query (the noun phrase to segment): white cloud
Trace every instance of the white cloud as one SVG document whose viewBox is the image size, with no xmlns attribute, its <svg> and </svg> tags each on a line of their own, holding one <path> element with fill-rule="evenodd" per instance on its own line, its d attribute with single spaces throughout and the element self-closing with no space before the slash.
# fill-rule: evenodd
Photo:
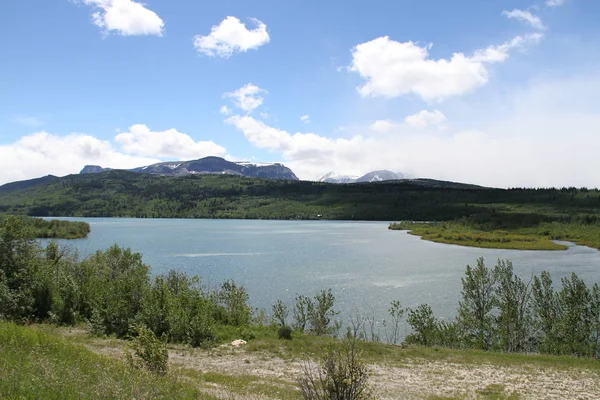
<svg viewBox="0 0 600 400">
<path fill-rule="evenodd" d="M 211 141 L 201 141 L 197 142 L 187 134 L 181 133 L 174 129 L 158 132 L 151 131 L 146 125 L 139 124 L 130 127 L 128 132 L 118 134 L 115 138 L 115 142 L 119 144 L 125 153 L 139 156 L 143 156 L 165 158 L 176 158 L 182 160 L 187 160 L 200 158 L 208 156 L 224 156 L 227 150 Z"/>
<path fill-rule="evenodd" d="M 430 111 L 426 110 L 423 110 L 417 113 L 406 117 L 404 121 L 410 126 L 419 129 L 423 129 L 431 125 L 440 125 L 447 121 L 446 117 L 441 111 L 437 110 Z"/>
<path fill-rule="evenodd" d="M 222 105 L 220 109 L 220 113 L 224 115 L 228 115 L 231 114 L 232 111 L 225 105 Z"/>
<path fill-rule="evenodd" d="M 291 134 L 283 130 L 271 127 L 262 122 L 257 120 L 250 116 L 240 116 L 236 115 L 229 118 L 225 122 L 234 126 L 243 133 L 247 140 L 258 148 L 267 149 L 280 153 L 288 160 L 320 163 L 334 155 L 334 152 L 340 149 L 347 149 L 352 153 L 356 152 L 354 156 L 359 156 L 362 147 L 354 144 L 359 143 L 363 141 L 362 137 L 358 136 L 349 140 L 341 138 L 336 139 L 332 139 L 311 133 L 301 133 Z"/>
<path fill-rule="evenodd" d="M 549 7 L 555 7 L 563 5 L 566 1 L 567 0 L 546 0 L 546 5 Z"/>
<path fill-rule="evenodd" d="M 370 125 L 369 129 L 375 132 L 384 133 L 390 132 L 391 131 L 399 127 L 401 124 L 392 121 L 388 119 L 384 120 L 377 120 Z"/>
<path fill-rule="evenodd" d="M 118 169 L 128 169 L 156 163 L 164 159 L 189 160 L 211 155 L 224 156 L 226 149 L 212 142 L 197 142 L 189 136 L 172 129 L 162 132 L 153 132 L 144 125 L 134 125 L 126 132 L 122 132 L 116 135 L 113 142 L 102 140 L 90 135 L 76 133 L 65 135 L 55 135 L 42 131 L 25 136 L 11 144 L 0 145 L 0 184 L 15 181 L 35 178 L 51 174 L 60 176 L 77 173 L 86 165 L 98 165 Z"/>
<path fill-rule="evenodd" d="M 154 12 L 145 7 L 144 4 L 131 0 L 79 0 L 86 4 L 94 7 L 98 10 L 92 14 L 92 22 L 103 30 L 107 34 L 114 32 L 124 36 L 147 35 L 163 36 L 164 32 L 164 21 Z"/>
<path fill-rule="evenodd" d="M 309 115 L 302 115 L 300 118 L 301 121 L 307 124 L 309 124 L 311 121 L 311 119 Z"/>
<path fill-rule="evenodd" d="M 545 30 L 546 28 L 540 18 L 540 17 L 534 15 L 530 12 L 526 10 L 514 9 L 511 11 L 503 11 L 503 15 L 510 19 L 515 19 L 527 23 L 534 28 L 540 30 Z"/>
<path fill-rule="evenodd" d="M 429 58 L 430 45 L 422 47 L 412 42 L 396 42 L 385 36 L 357 45 L 352 51 L 353 61 L 348 70 L 358 73 L 367 82 L 358 89 L 362 96 L 379 96 L 392 98 L 413 93 L 428 101 L 440 101 L 452 96 L 461 95 L 472 91 L 488 82 L 489 74 L 486 64 L 504 62 L 508 57 L 511 50 L 539 42 L 543 36 L 539 33 L 523 36 L 519 36 L 503 44 L 476 51 L 472 56 L 466 56 L 462 53 L 454 53 L 450 60 Z"/>
<path fill-rule="evenodd" d="M 270 41 L 270 37 L 267 31 L 267 26 L 262 22 L 257 19 L 252 18 L 250 19 L 257 28 L 249 30 L 237 17 L 229 16 L 218 25 L 211 28 L 211 33 L 206 36 L 197 35 L 194 39 L 194 47 L 201 53 L 211 56 L 217 56 L 227 58 L 231 56 L 234 52 L 245 52 L 251 49 L 256 49 L 266 44 Z"/>
<path fill-rule="evenodd" d="M 23 125 L 29 127 L 37 127 L 43 125 L 43 122 L 39 119 L 37 117 L 24 115 L 20 115 L 14 118 L 13 117 L 13 121 L 21 125 Z"/>
<path fill-rule="evenodd" d="M 244 86 L 232 92 L 226 93 L 225 92 L 224 97 L 232 99 L 233 103 L 239 108 L 249 114 L 257 108 L 262 104 L 264 100 L 262 96 L 259 95 L 262 93 L 266 93 L 266 91 L 257 86 L 256 86 L 251 83 L 249 83 Z"/>
<path fill-rule="evenodd" d="M 86 165 L 91 164 L 127 169 L 158 162 L 158 159 L 133 156 L 121 153 L 114 149 L 110 142 L 100 140 L 90 135 L 78 134 L 72 134 L 63 136 L 53 135 L 43 131 L 25 136 L 15 143 L 0 146 L 0 185 L 9 182 L 35 178 L 51 174 L 60 176 L 77 173 Z"/>
<path fill-rule="evenodd" d="M 501 102 L 502 108 L 492 103 L 478 104 L 469 112 L 492 113 L 477 127 L 462 128 L 456 124 L 442 133 L 434 126 L 421 129 L 412 128 L 408 124 L 389 121 L 377 121 L 386 134 L 374 133 L 370 135 L 363 129 L 361 135 L 344 134 L 345 137 L 328 137 L 312 133 L 292 133 L 268 125 L 249 116 L 234 116 L 225 121 L 240 131 L 250 143 L 259 148 L 267 149 L 281 156 L 285 163 L 302 179 L 314 179 L 332 170 L 349 175 L 360 175 L 372 170 L 385 169 L 404 172 L 417 176 L 465 182 L 498 187 L 530 186 L 537 187 L 558 186 L 577 186 L 600 187 L 600 179 L 596 171 L 600 170 L 600 158 L 596 156 L 600 143 L 597 127 L 600 123 L 600 109 L 593 100 L 600 89 L 600 76 L 588 76 L 566 81 L 537 82 L 515 92 Z"/>
</svg>

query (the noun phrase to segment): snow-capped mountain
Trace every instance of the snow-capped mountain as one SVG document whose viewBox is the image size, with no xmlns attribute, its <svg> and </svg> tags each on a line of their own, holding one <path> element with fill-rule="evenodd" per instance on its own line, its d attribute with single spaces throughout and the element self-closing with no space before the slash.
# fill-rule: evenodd
<svg viewBox="0 0 600 400">
<path fill-rule="evenodd" d="M 340 175 L 336 174 L 333 172 L 330 172 L 316 180 L 319 182 L 334 183 L 354 183 L 359 178 L 355 176 Z"/>
<path fill-rule="evenodd" d="M 402 173 L 396 173 L 386 170 L 379 170 L 370 172 L 360 177 L 355 176 L 341 175 L 331 172 L 328 173 L 316 180 L 319 182 L 336 183 L 349 183 L 370 182 L 374 182 L 394 180 L 410 179 L 409 176 Z"/>
<path fill-rule="evenodd" d="M 357 179 L 357 182 L 376 182 L 394 180 L 398 180 L 405 179 L 403 173 L 395 173 L 391 171 L 385 170 L 380 170 L 376 171 L 372 171 Z"/>
</svg>

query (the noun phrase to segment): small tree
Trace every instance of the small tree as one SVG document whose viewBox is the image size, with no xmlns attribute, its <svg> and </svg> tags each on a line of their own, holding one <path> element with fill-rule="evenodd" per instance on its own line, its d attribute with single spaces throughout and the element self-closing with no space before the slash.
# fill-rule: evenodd
<svg viewBox="0 0 600 400">
<path fill-rule="evenodd" d="M 390 326 L 391 332 L 388 332 L 388 327 L 386 322 L 384 322 L 386 329 L 386 334 L 388 343 L 395 344 L 398 342 L 400 334 L 400 323 L 405 311 L 401 306 L 400 301 L 396 300 L 391 302 L 388 312 L 391 318 L 391 322 Z"/>
<path fill-rule="evenodd" d="M 497 327 L 501 346 L 504 351 L 511 352 L 521 352 L 529 349 L 529 344 L 532 337 L 532 320 L 530 303 L 531 301 L 531 290 L 529 282 L 526 284 L 522 279 L 514 275 L 511 261 L 499 261 L 494 270 L 498 285 L 495 290 L 499 312 L 497 320 Z"/>
<path fill-rule="evenodd" d="M 545 353 L 558 354 L 560 345 L 560 335 L 557 323 L 562 317 L 558 296 L 555 292 L 552 285 L 552 280 L 548 272 L 543 271 L 539 277 L 535 276 L 532 289 L 534 310 L 536 317 L 536 326 L 538 329 L 538 333 L 540 344 L 539 350 Z"/>
<path fill-rule="evenodd" d="M 335 298 L 330 288 L 327 290 L 323 290 L 313 298 L 315 300 L 308 303 L 308 317 L 312 332 L 316 335 L 325 335 L 333 333 L 336 328 L 331 326 L 332 318 L 339 313 L 333 309 Z"/>
<path fill-rule="evenodd" d="M 492 311 L 496 303 L 496 297 L 494 287 L 496 282 L 496 278 L 491 270 L 486 267 L 483 258 L 477 259 L 477 266 L 474 268 L 467 266 L 464 279 L 462 277 L 462 299 L 459 303 L 458 316 L 457 321 L 461 327 L 467 334 L 467 339 L 471 341 L 475 347 L 485 350 L 490 349 L 493 344 L 494 338 L 494 319 Z"/>
<path fill-rule="evenodd" d="M 294 328 L 301 331 L 305 331 L 308 323 L 309 315 L 308 316 L 309 305 L 313 301 L 307 297 L 302 295 L 298 295 L 295 300 L 293 311 L 294 323 Z"/>
<path fill-rule="evenodd" d="M 593 321 L 594 317 L 590 306 L 592 303 L 592 295 L 584 282 L 573 272 L 570 278 L 562 278 L 562 290 L 558 293 L 558 297 L 562 311 L 562 318 L 560 322 L 560 328 L 562 340 L 562 347 L 560 353 L 569 355 L 584 356 L 591 356 L 591 350 L 590 341 L 592 337 L 593 325 Z"/>
</svg>

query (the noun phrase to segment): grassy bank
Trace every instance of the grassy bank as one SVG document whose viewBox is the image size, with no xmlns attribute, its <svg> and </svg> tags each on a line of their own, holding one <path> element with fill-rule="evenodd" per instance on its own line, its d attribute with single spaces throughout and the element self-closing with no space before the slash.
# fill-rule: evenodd
<svg viewBox="0 0 600 400">
<path fill-rule="evenodd" d="M 211 399 L 203 395 L 188 383 L 178 381 L 172 377 L 160 377 L 129 368 L 120 360 L 97 354 L 82 346 L 73 344 L 64 338 L 48 333 L 36 328 L 18 326 L 7 322 L 0 322 L 0 398 L 5 399 L 163 399 Z"/>
<path fill-rule="evenodd" d="M 544 223 L 531 227 L 512 227 L 505 229 L 489 229 L 470 221 L 449 221 L 451 222 L 428 223 L 420 223 L 404 222 L 391 224 L 389 228 L 393 230 L 408 230 L 410 234 L 421 237 L 422 239 L 438 243 L 453 244 L 470 247 L 524 250 L 566 250 L 567 246 L 555 243 L 552 241 L 569 241 L 584 246 L 600 249 L 600 226 L 558 222 Z"/>
</svg>

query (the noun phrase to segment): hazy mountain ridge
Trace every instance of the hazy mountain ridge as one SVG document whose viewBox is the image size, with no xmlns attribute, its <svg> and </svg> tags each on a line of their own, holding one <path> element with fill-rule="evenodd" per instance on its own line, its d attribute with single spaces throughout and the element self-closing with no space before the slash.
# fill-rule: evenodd
<svg viewBox="0 0 600 400">
<path fill-rule="evenodd" d="M 284 180 L 299 180 L 292 170 L 280 163 L 255 163 L 243 161 L 239 162 L 228 161 L 219 157 L 206 157 L 201 159 L 188 161 L 177 161 L 163 162 L 141 167 L 130 169 L 128 171 L 141 173 L 162 175 L 169 176 L 182 176 L 198 174 L 226 174 L 267 179 Z M 111 170 L 111 169 L 93 165 L 88 165 L 81 170 L 80 174 L 95 173 L 99 173 Z"/>
<path fill-rule="evenodd" d="M 409 179 L 414 179 L 410 175 L 399 172 L 396 173 L 388 170 L 375 170 L 377 171 L 372 171 L 362 176 L 339 175 L 332 171 L 317 179 L 318 182 L 334 183 L 338 183 L 342 184 L 351 183 L 376 182 Z"/>
</svg>

